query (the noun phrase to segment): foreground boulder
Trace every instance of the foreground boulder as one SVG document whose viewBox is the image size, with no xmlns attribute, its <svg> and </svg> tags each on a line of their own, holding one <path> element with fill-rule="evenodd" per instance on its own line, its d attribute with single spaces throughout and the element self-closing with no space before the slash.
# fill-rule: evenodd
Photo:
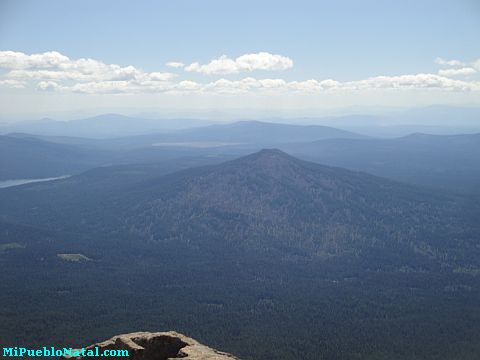
<svg viewBox="0 0 480 360">
<path fill-rule="evenodd" d="M 193 339 L 181 334 L 174 332 L 158 332 L 154 333 L 146 332 L 137 332 L 115 336 L 110 339 L 100 343 L 94 344 L 84 349 L 88 350 L 98 347 L 100 355 L 105 350 L 128 350 L 129 357 L 122 357 L 122 359 L 142 360 L 164 360 L 180 358 L 195 360 L 238 360 L 238 358 L 226 353 L 218 351 L 203 345 Z M 72 359 L 86 359 L 87 357 L 78 356 L 80 357 L 62 357 Z M 97 357 L 97 359 L 103 359 L 103 357 Z"/>
</svg>

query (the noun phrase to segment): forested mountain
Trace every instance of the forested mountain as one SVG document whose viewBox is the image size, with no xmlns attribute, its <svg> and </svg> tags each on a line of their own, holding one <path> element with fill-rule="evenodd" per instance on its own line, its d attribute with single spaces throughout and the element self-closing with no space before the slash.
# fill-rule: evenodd
<svg viewBox="0 0 480 360">
<path fill-rule="evenodd" d="M 0 263 L 1 267 L 0 302 L 12 311 L 0 313 L 0 334 L 5 344 L 43 344 L 48 340 L 60 346 L 81 346 L 117 334 L 143 329 L 149 331 L 175 329 L 246 359 L 385 359 L 450 359 L 457 355 L 469 360 L 476 359 L 480 318 L 479 247 L 479 204 L 471 198 L 411 186 L 362 173 L 301 161 L 277 150 L 265 150 L 231 161 L 172 173 L 158 165 L 130 165 L 95 169 L 67 179 L 0 189 Z"/>
<path fill-rule="evenodd" d="M 420 254 L 447 264 L 461 263 L 476 264 L 476 239 L 478 228 L 475 221 L 480 213 L 478 205 L 467 198 L 424 190 L 365 174 L 301 161 L 278 150 L 263 150 L 257 153 L 218 165 L 185 170 L 162 177 L 147 176 L 127 181 L 133 169 L 115 174 L 99 183 L 93 181 L 103 177 L 83 175 L 47 184 L 30 185 L 2 192 L 4 200 L 0 210 L 6 218 L 48 227 L 52 230 L 75 231 L 81 229 L 113 235 L 121 233 L 156 242 L 183 242 L 195 246 L 218 247 L 233 246 L 248 250 L 293 255 L 328 257 L 340 255 L 361 256 L 362 252 L 378 249 L 395 256 Z M 162 171 L 146 167 L 147 174 L 151 171 Z M 25 215 L 23 208 L 33 208 Z"/>
<path fill-rule="evenodd" d="M 466 246 L 476 252 L 475 215 L 480 215 L 478 207 L 464 199 L 433 194 L 364 174 L 303 162 L 277 150 L 263 150 L 255 154 L 213 167 L 187 171 L 151 181 L 137 190 L 121 195 L 128 209 L 124 215 L 125 229 L 153 241 L 184 241 L 201 244 L 208 241 L 222 245 L 228 243 L 250 249 L 308 256 L 360 255 L 375 248 L 407 253 L 428 255 L 443 262 L 467 260 L 463 256 Z"/>
</svg>

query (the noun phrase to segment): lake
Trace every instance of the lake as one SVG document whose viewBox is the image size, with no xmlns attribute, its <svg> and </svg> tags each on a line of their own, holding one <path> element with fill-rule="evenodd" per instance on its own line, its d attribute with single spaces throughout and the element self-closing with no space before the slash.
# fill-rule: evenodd
<svg viewBox="0 0 480 360">
<path fill-rule="evenodd" d="M 38 182 L 42 182 L 55 180 L 62 179 L 70 177 L 70 175 L 62 175 L 64 176 L 46 178 L 26 179 L 15 179 L 0 181 L 0 188 L 4 188 L 22 185 L 25 184 Z"/>
</svg>

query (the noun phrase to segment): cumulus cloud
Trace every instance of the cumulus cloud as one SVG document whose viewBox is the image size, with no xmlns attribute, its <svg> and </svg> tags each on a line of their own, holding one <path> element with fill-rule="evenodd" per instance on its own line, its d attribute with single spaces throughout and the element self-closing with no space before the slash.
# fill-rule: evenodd
<svg viewBox="0 0 480 360">
<path fill-rule="evenodd" d="M 82 83 L 76 84 L 69 89 L 73 92 L 79 93 L 94 94 L 111 94 L 118 93 L 133 92 L 135 87 L 130 88 L 130 82 L 123 80 L 117 81 L 106 81 L 94 82 Z"/>
<path fill-rule="evenodd" d="M 172 61 L 173 62 L 168 62 L 167 61 L 166 66 L 174 68 L 182 68 L 186 65 L 182 62 L 178 62 Z"/>
<path fill-rule="evenodd" d="M 250 77 L 234 81 L 222 79 L 206 84 L 201 91 L 228 94 L 236 94 L 249 93 L 254 91 L 259 92 L 276 93 L 292 91 L 295 92 L 307 93 L 352 91 L 375 90 L 404 90 L 427 89 L 435 89 L 451 91 L 480 91 L 480 82 L 470 82 L 452 79 L 434 74 L 416 74 L 414 75 L 388 76 L 379 76 L 357 81 L 343 82 L 336 81 L 331 79 L 319 80 L 312 79 L 303 81 L 294 81 L 288 82 L 282 79 L 257 79 Z"/>
<path fill-rule="evenodd" d="M 472 63 L 472 65 L 476 70 L 480 71 L 480 59 L 477 60 Z"/>
<path fill-rule="evenodd" d="M 272 90 L 306 92 L 358 91 L 367 90 L 404 90 L 427 89 L 436 89 L 454 91 L 467 91 L 480 90 L 480 83 L 476 82 L 470 82 L 452 79 L 433 74 L 416 74 L 414 75 L 388 76 L 379 76 L 357 81 L 341 82 L 330 79 L 322 80 L 313 79 L 302 81 L 295 81 L 287 82 L 281 79 L 264 79 L 258 80 L 251 77 L 236 81 L 231 81 L 224 79 L 218 80 L 206 85 L 206 89 L 224 92 L 235 92 L 240 93 L 254 90 L 259 91 Z"/>
<path fill-rule="evenodd" d="M 42 81 L 37 84 L 37 90 L 42 91 L 53 91 L 60 90 L 61 88 L 61 86 L 57 83 L 53 81 Z"/>
<path fill-rule="evenodd" d="M 200 63 L 196 62 L 189 65 L 184 68 L 185 71 L 190 72 L 197 72 L 207 74 L 207 75 L 218 74 L 224 75 L 225 74 L 230 74 L 240 72 L 235 61 L 231 59 L 226 56 L 221 56 L 220 58 L 212 60 L 211 62 L 205 65 L 201 65 Z"/>
<path fill-rule="evenodd" d="M 293 81 L 288 84 L 289 88 L 295 91 L 300 92 L 309 92 L 324 91 L 337 89 L 341 89 L 343 84 L 340 82 L 330 79 L 320 81 L 313 79 L 303 81 Z"/>
<path fill-rule="evenodd" d="M 0 80 L 0 87 L 16 88 L 19 89 L 24 88 L 26 84 L 24 81 L 20 81 L 16 80 L 7 79 L 5 80 Z"/>
<path fill-rule="evenodd" d="M 185 67 L 185 71 L 203 73 L 208 75 L 217 74 L 223 75 L 228 74 L 232 74 L 247 71 L 263 70 L 270 71 L 282 71 L 293 67 L 293 61 L 288 57 L 276 54 L 271 54 L 267 52 L 261 52 L 253 54 L 247 54 L 240 56 L 235 59 L 232 59 L 224 55 L 217 59 L 212 60 L 209 64 L 202 64 L 195 62 Z"/>
<path fill-rule="evenodd" d="M 286 90 L 287 83 L 281 79 L 257 79 L 250 77 L 246 77 L 246 78 L 239 80 L 234 81 L 225 79 L 220 79 L 205 85 L 204 91 L 213 92 L 222 94 L 234 94 L 247 93 L 252 91 L 263 90 L 279 90 L 281 91 Z"/>
<path fill-rule="evenodd" d="M 453 59 L 451 60 L 447 60 L 440 57 L 438 57 L 435 59 L 435 63 L 439 65 L 446 66 L 464 66 L 465 64 L 464 62 L 457 60 Z"/>
<path fill-rule="evenodd" d="M 474 75 L 478 72 L 480 72 L 480 59 L 471 62 L 467 62 L 454 59 L 450 60 L 443 59 L 443 58 L 438 57 L 435 59 L 435 63 L 445 68 L 438 70 L 438 75 L 446 77 L 467 76 Z"/>
<path fill-rule="evenodd" d="M 275 55 L 265 52 L 261 52 L 256 54 L 246 54 L 239 57 L 235 60 L 238 66 L 242 70 L 246 70 L 250 71 L 257 70 L 282 71 L 293 67 L 293 62 L 290 58 L 280 55 Z"/>
<path fill-rule="evenodd" d="M 34 79 L 48 81 L 74 81 L 89 82 L 112 81 L 168 81 L 176 75 L 169 73 L 163 73 L 155 72 L 151 73 L 145 72 L 133 66 L 122 66 L 115 64 L 106 64 L 100 61 L 88 58 L 84 58 L 73 60 L 66 56 L 54 51 L 45 53 L 28 55 L 20 52 L 6 51 L 0 51 L 0 68 L 10 70 L 5 76 L 12 79 Z"/>
<path fill-rule="evenodd" d="M 343 88 L 356 90 L 367 89 L 407 89 L 411 90 L 418 89 L 439 89 L 457 91 L 465 91 L 480 90 L 479 82 L 471 82 L 451 79 L 446 77 L 435 74 L 421 74 L 410 75 L 390 76 L 379 76 L 370 78 L 363 80 L 351 82 L 347 82 L 343 84 Z"/>
<path fill-rule="evenodd" d="M 221 78 L 206 83 L 202 83 L 183 78 L 177 79 L 180 75 L 167 72 L 146 72 L 133 66 L 122 66 L 115 64 L 109 64 L 93 59 L 73 59 L 54 51 L 41 54 L 27 55 L 19 52 L 7 51 L 0 51 L 0 67 L 5 72 L 0 75 L 0 86 L 19 89 L 29 86 L 40 91 L 66 92 L 88 94 L 129 94 L 152 93 L 183 94 L 195 93 L 204 94 L 278 94 L 293 93 L 297 94 L 343 92 L 384 91 L 423 90 L 454 91 L 459 92 L 480 91 L 480 82 L 473 77 L 463 79 L 453 78 L 457 76 L 475 75 L 480 69 L 480 60 L 458 68 L 459 60 L 441 60 L 452 68 L 441 69 L 437 74 L 426 73 L 391 76 L 377 76 L 355 81 L 339 81 L 332 79 L 313 79 L 290 81 L 279 78 L 257 78 L 248 76 L 241 79 L 232 80 Z M 264 53 L 242 55 L 234 60 L 224 56 L 216 59 L 205 65 L 194 63 L 184 68 L 188 71 L 209 74 L 227 74 L 260 70 L 284 70 L 294 65 L 288 57 Z"/>
<path fill-rule="evenodd" d="M 175 85 L 173 90 L 195 91 L 201 90 L 202 86 L 202 85 L 196 82 L 188 80 L 184 80 Z"/>
<path fill-rule="evenodd" d="M 69 58 L 55 51 L 47 52 L 41 54 L 37 54 L 27 55 L 23 53 L 19 52 L 9 51 L 0 51 L 0 68 L 9 69 L 21 69 L 44 68 L 54 68 L 69 61 Z"/>
<path fill-rule="evenodd" d="M 477 72 L 474 68 L 468 67 L 463 67 L 465 68 L 451 69 L 443 69 L 439 70 L 438 74 L 442 76 L 450 77 L 457 76 L 466 76 L 475 74 Z"/>
</svg>

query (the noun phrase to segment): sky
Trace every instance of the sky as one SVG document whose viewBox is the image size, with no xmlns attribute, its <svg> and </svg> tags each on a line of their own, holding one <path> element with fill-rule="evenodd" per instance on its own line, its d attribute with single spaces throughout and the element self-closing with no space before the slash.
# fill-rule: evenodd
<svg viewBox="0 0 480 360">
<path fill-rule="evenodd" d="M 254 115 L 271 114 L 314 115 L 337 109 L 395 109 L 439 104 L 446 105 L 480 106 L 480 0 L 413 0 L 261 1 L 125 1 L 119 0 L 87 1 L 48 1 L 0 0 L 0 110 L 2 118 L 18 119 L 50 116 L 65 117 L 106 112 L 168 114 L 200 114 L 204 117 L 216 112 Z"/>
</svg>

